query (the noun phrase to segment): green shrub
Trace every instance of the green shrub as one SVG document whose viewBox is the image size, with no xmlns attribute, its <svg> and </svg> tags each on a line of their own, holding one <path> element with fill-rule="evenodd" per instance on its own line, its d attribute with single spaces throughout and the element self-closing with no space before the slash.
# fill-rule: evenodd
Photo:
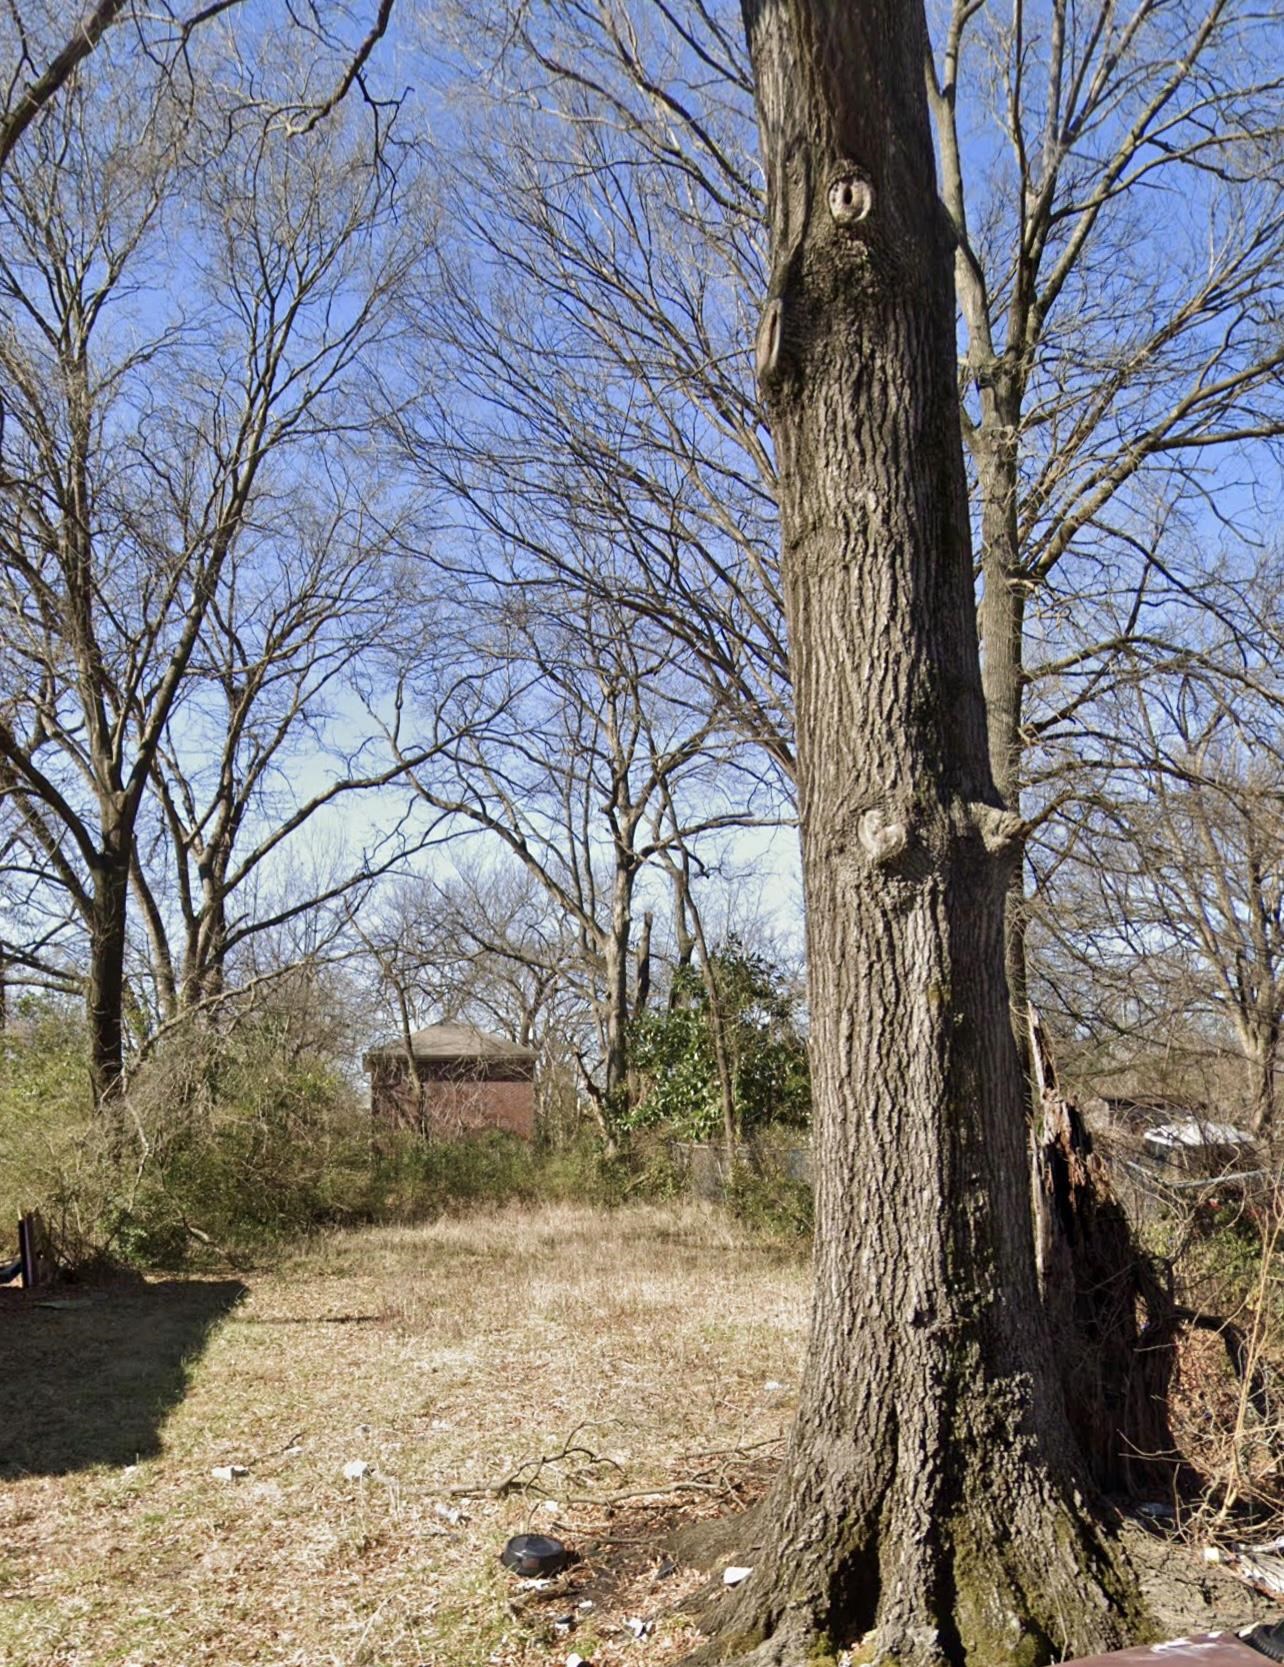
<svg viewBox="0 0 1284 1667">
<path fill-rule="evenodd" d="M 175 1032 L 131 1078 L 126 1095 L 106 1111 L 93 1111 L 88 1090 L 83 1026 L 76 1014 L 48 1004 L 28 1006 L 0 1048 L 0 1209 L 15 1223 L 19 1212 L 39 1207 L 47 1220 L 60 1262 L 75 1269 L 108 1260 L 148 1268 L 251 1263 L 275 1255 L 281 1246 L 329 1225 L 417 1222 L 476 1207 L 517 1202 L 583 1202 L 605 1206 L 682 1196 L 688 1180 L 668 1128 L 643 1126 L 628 1132 L 611 1154 L 583 1127 L 568 1139 L 529 1144 L 506 1132 L 490 1131 L 448 1141 L 373 1127 L 364 1099 L 318 1046 L 302 1046 L 288 1016 L 264 1008 L 230 1026 L 196 1022 Z M 736 1178 L 731 1205 L 744 1219 L 774 1232 L 801 1232 L 807 1190 L 765 1171 Z"/>
<path fill-rule="evenodd" d="M 126 1145 L 121 1162 L 135 1165 L 134 1183 L 119 1195 L 103 1227 L 112 1250 L 139 1264 L 173 1266 L 212 1259 L 251 1260 L 318 1226 L 361 1218 L 366 1209 L 370 1166 L 368 1121 L 353 1090 L 321 1056 L 287 1046 L 270 1011 L 223 1034 L 197 1030 L 179 1036 L 135 1078 L 118 1118 Z"/>
<path fill-rule="evenodd" d="M 223 1032 L 195 1025 L 179 1032 L 131 1078 L 126 1095 L 103 1110 L 93 1108 L 88 1086 L 84 1027 L 79 1015 L 52 1003 L 23 1003 L 0 1047 L 0 1243 L 20 1211 L 41 1210 L 59 1263 L 71 1271 L 107 1262 L 175 1266 L 194 1261 L 251 1259 L 275 1243 L 328 1221 L 354 1219 L 367 1202 L 370 1168 L 368 1119 L 351 1088 L 318 1054 L 287 1045 L 278 1017 L 268 1012 Z"/>
<path fill-rule="evenodd" d="M 622 1121 L 631 1129 L 661 1127 L 680 1140 L 699 1141 L 716 1137 L 724 1127 L 717 1044 L 720 1040 L 732 1092 L 737 1139 L 776 1123 L 805 1125 L 810 1111 L 810 1083 L 806 1043 L 798 1025 L 798 997 L 779 968 L 760 955 L 750 952 L 734 937 L 710 956 L 709 973 L 719 998 L 716 1015 L 705 975 L 689 965 L 677 973 L 668 1010 L 641 1014 L 630 1029 L 630 1059 L 643 1088 Z"/>
<path fill-rule="evenodd" d="M 97 1251 L 94 1223 L 111 1182 L 102 1169 L 101 1132 L 95 1124 L 86 1062 L 87 1039 L 79 1010 L 53 1000 L 24 997 L 17 1003 L 8 1028 L 0 1037 L 0 1256 L 15 1252 L 18 1217 L 37 1208 L 44 1215 L 60 1259 L 81 1263 Z"/>
<path fill-rule="evenodd" d="M 675 1152 L 675 1145 L 666 1129 L 635 1130 L 614 1155 L 601 1157 L 599 1161 L 602 1191 L 601 1202 L 608 1204 L 642 1200 L 660 1202 L 684 1196 L 687 1190 L 687 1179 L 684 1166 Z"/>
<path fill-rule="evenodd" d="M 630 1165 L 626 1160 L 606 1155 L 596 1134 L 581 1131 L 574 1139 L 563 1142 L 538 1141 L 534 1153 L 540 1200 L 544 1202 L 582 1202 L 611 1207 L 626 1199 Z"/>
<path fill-rule="evenodd" d="M 796 1179 L 779 1170 L 759 1171 L 747 1165 L 737 1165 L 732 1169 L 727 1188 L 727 1204 L 735 1218 L 753 1230 L 774 1238 L 797 1239 L 811 1238 L 814 1226 L 814 1194 L 810 1184 Z"/>
<path fill-rule="evenodd" d="M 797 1133 L 782 1129 L 761 1132 L 748 1148 L 745 1157 L 733 1165 L 727 1181 L 726 1202 L 733 1216 L 747 1226 L 770 1237 L 793 1240 L 810 1238 L 814 1225 L 814 1191 L 812 1183 L 798 1172 L 799 1147 Z"/>
</svg>

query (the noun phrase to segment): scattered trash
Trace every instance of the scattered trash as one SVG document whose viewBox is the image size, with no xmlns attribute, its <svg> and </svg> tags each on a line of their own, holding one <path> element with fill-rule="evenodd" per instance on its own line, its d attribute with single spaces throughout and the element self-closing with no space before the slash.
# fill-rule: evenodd
<svg viewBox="0 0 1284 1667">
<path fill-rule="evenodd" d="M 540 1534 L 524 1534 L 510 1538 L 503 1549 L 500 1559 L 504 1566 L 514 1573 L 526 1578 L 550 1577 L 561 1571 L 568 1561 L 567 1549 L 560 1540 Z"/>
<path fill-rule="evenodd" d="M 1172 1522 L 1176 1520 L 1176 1513 L 1173 1507 L 1165 1502 L 1157 1501 L 1141 1503 L 1136 1509 L 1138 1515 L 1154 1521 Z"/>
<path fill-rule="evenodd" d="M 565 1663 L 565 1667 L 592 1667 L 592 1663 L 588 1659 L 581 1656 L 577 1653 L 573 1652 L 567 1656 Z"/>
<path fill-rule="evenodd" d="M 767 1393 L 775 1393 L 783 1391 L 786 1388 L 784 1384 L 776 1380 L 767 1380 L 764 1385 L 764 1388 Z"/>
<path fill-rule="evenodd" d="M 1220 1559 L 1231 1572 L 1255 1590 L 1276 1600 L 1284 1599 L 1284 1558 L 1249 1547 L 1237 1545 L 1232 1551 L 1223 1553 Z"/>
<path fill-rule="evenodd" d="M 553 1625 L 554 1633 L 561 1635 L 567 1635 L 574 1631 L 577 1622 L 574 1613 L 569 1613 L 554 1619 Z"/>
<path fill-rule="evenodd" d="M 250 1473 L 248 1468 L 242 1465 L 231 1464 L 213 1467 L 211 1474 L 214 1479 L 225 1481 L 236 1481 L 247 1477 Z"/>
<path fill-rule="evenodd" d="M 467 1522 L 468 1518 L 465 1512 L 459 1507 L 438 1502 L 433 1509 L 437 1517 L 453 1526 L 457 1526 Z"/>
<path fill-rule="evenodd" d="M 300 1445 L 293 1445 L 284 1449 L 282 1453 L 282 1457 L 292 1458 L 301 1456 L 303 1449 Z"/>
<path fill-rule="evenodd" d="M 624 1620 L 624 1626 L 636 1640 L 641 1641 L 648 1637 L 654 1629 L 654 1622 L 638 1617 L 629 1617 Z"/>
<path fill-rule="evenodd" d="M 372 1471 L 373 1466 L 365 1460 L 351 1460 L 343 1466 L 343 1476 L 349 1480 L 360 1480 Z"/>
<path fill-rule="evenodd" d="M 590 1599 L 582 1599 L 578 1605 L 578 1609 L 582 1612 L 592 1611 L 595 1607 L 594 1601 Z"/>
<path fill-rule="evenodd" d="M 1238 1544 L 1228 1549 L 1211 1545 L 1204 1547 L 1203 1556 L 1206 1563 L 1223 1565 L 1230 1572 L 1259 1593 L 1277 1599 L 1284 1599 L 1284 1558 L 1277 1554 L 1284 1546 L 1284 1536 L 1259 1545 Z"/>
<path fill-rule="evenodd" d="M 560 1516 L 561 1511 L 561 1507 L 559 1503 L 551 1500 L 547 1500 L 542 1503 L 541 1509 L 547 1514 L 554 1517 Z"/>
<path fill-rule="evenodd" d="M 723 1571 L 723 1583 L 728 1586 L 734 1586 L 741 1583 L 751 1575 L 752 1567 L 730 1566 Z"/>
</svg>

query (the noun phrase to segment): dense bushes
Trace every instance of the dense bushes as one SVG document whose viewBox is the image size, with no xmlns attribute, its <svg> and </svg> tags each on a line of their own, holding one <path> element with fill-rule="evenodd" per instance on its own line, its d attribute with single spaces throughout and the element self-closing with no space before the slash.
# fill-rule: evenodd
<svg viewBox="0 0 1284 1667">
<path fill-rule="evenodd" d="M 28 1004 L 6 1034 L 0 1052 L 0 1210 L 7 1225 L 35 1207 L 44 1215 L 61 1262 L 74 1267 L 104 1259 L 167 1266 L 206 1257 L 237 1261 L 326 1221 L 350 1219 L 367 1207 L 370 1180 L 368 1121 L 353 1090 L 313 1048 L 292 1045 L 284 1015 L 269 1012 L 221 1031 L 194 1026 L 177 1033 L 163 1052 L 136 1071 L 124 1095 L 96 1113 L 90 1100 L 82 1026 L 76 1017 L 51 1004 Z"/>
<path fill-rule="evenodd" d="M 19 1002 L 0 1041 L 0 1259 L 16 1246 L 16 1224 L 19 1216 L 37 1207 L 60 1226 L 67 1217 L 65 1236 L 75 1240 L 78 1199 L 86 1190 L 87 1172 L 97 1168 L 84 1030 L 78 1011 L 55 1002 L 26 998 Z"/>
<path fill-rule="evenodd" d="M 105 1262 L 150 1267 L 252 1263 L 274 1253 L 281 1245 L 325 1226 L 413 1222 L 484 1204 L 578 1200 L 607 1205 L 681 1195 L 687 1185 L 681 1158 L 665 1129 L 636 1130 L 608 1155 L 588 1133 L 531 1145 L 500 1131 L 448 1142 L 372 1127 L 362 1084 L 344 1077 L 322 1041 L 307 1036 L 290 1012 L 266 1008 L 223 1028 L 195 1024 L 175 1032 L 164 1049 L 135 1070 L 124 1097 L 95 1114 L 84 1068 L 83 1030 L 76 1016 L 47 1003 L 25 1007 L 0 1047 L 0 1224 L 0 1251 L 19 1214 L 38 1207 L 46 1219 L 60 1261 L 74 1268 Z M 805 1230 L 809 1190 L 759 1165 L 728 1188 L 729 1206 L 752 1224 L 775 1232 Z"/>
<path fill-rule="evenodd" d="M 133 1080 L 124 1104 L 115 1114 L 124 1149 L 138 1156 L 137 1181 L 120 1195 L 108 1227 L 113 1248 L 142 1263 L 174 1265 L 209 1252 L 234 1260 L 250 1258 L 322 1224 L 358 1219 L 364 1212 L 369 1181 L 368 1121 L 354 1089 L 314 1047 L 294 1044 L 285 1017 L 269 1012 L 220 1034 L 195 1029 L 179 1038 Z"/>
<path fill-rule="evenodd" d="M 783 1239 L 810 1240 L 814 1223 L 814 1190 L 810 1180 L 797 1173 L 791 1160 L 798 1148 L 785 1140 L 768 1136 L 755 1142 L 747 1160 L 735 1163 L 729 1174 L 726 1192 L 726 1204 L 738 1221 L 756 1232 Z"/>
</svg>

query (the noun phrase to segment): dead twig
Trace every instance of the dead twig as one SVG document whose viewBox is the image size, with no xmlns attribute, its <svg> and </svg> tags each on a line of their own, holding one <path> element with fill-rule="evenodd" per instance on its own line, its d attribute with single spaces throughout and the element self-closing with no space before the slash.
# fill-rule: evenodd
<svg viewBox="0 0 1284 1667">
<path fill-rule="evenodd" d="M 675 1483 L 619 1492 L 601 1496 L 576 1496 L 566 1499 L 567 1506 L 596 1506 L 604 1508 L 628 1501 L 646 1501 L 654 1499 L 659 1503 L 661 1496 L 685 1492 L 697 1492 L 719 1497 L 737 1493 L 738 1489 L 735 1484 L 728 1482 L 724 1484 L 705 1482 L 693 1479 Z"/>
<path fill-rule="evenodd" d="M 688 1462 L 702 1459 L 724 1457 L 743 1457 L 770 1447 L 782 1445 L 786 1437 L 783 1433 L 751 1444 L 740 1444 L 730 1447 L 690 1452 L 679 1455 L 680 1460 Z"/>
<path fill-rule="evenodd" d="M 622 1473 L 623 1467 L 614 1460 L 598 1454 L 589 1447 L 576 1443 L 576 1438 L 585 1427 L 582 1423 L 573 1429 L 558 1452 L 526 1460 L 508 1476 L 497 1482 L 469 1484 L 452 1487 L 448 1491 L 449 1496 L 455 1498 L 504 1498 L 513 1493 L 536 1491 L 547 1495 L 548 1491 L 539 1484 L 544 1471 L 572 1457 L 583 1457 L 588 1467 L 607 1465 Z"/>
</svg>

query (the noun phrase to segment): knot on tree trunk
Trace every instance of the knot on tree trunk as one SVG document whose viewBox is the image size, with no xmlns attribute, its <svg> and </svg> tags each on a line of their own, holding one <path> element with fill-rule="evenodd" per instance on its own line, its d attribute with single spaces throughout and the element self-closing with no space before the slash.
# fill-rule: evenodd
<svg viewBox="0 0 1284 1667">
<path fill-rule="evenodd" d="M 910 834 L 907 822 L 887 807 L 875 806 L 866 810 L 860 818 L 858 834 L 861 847 L 872 864 L 882 867 L 891 864 L 905 852 L 909 843 Z"/>
<path fill-rule="evenodd" d="M 853 163 L 843 161 L 828 182 L 826 198 L 830 216 L 836 225 L 845 229 L 853 228 L 868 217 L 874 206 L 873 188 L 863 169 Z"/>
</svg>

